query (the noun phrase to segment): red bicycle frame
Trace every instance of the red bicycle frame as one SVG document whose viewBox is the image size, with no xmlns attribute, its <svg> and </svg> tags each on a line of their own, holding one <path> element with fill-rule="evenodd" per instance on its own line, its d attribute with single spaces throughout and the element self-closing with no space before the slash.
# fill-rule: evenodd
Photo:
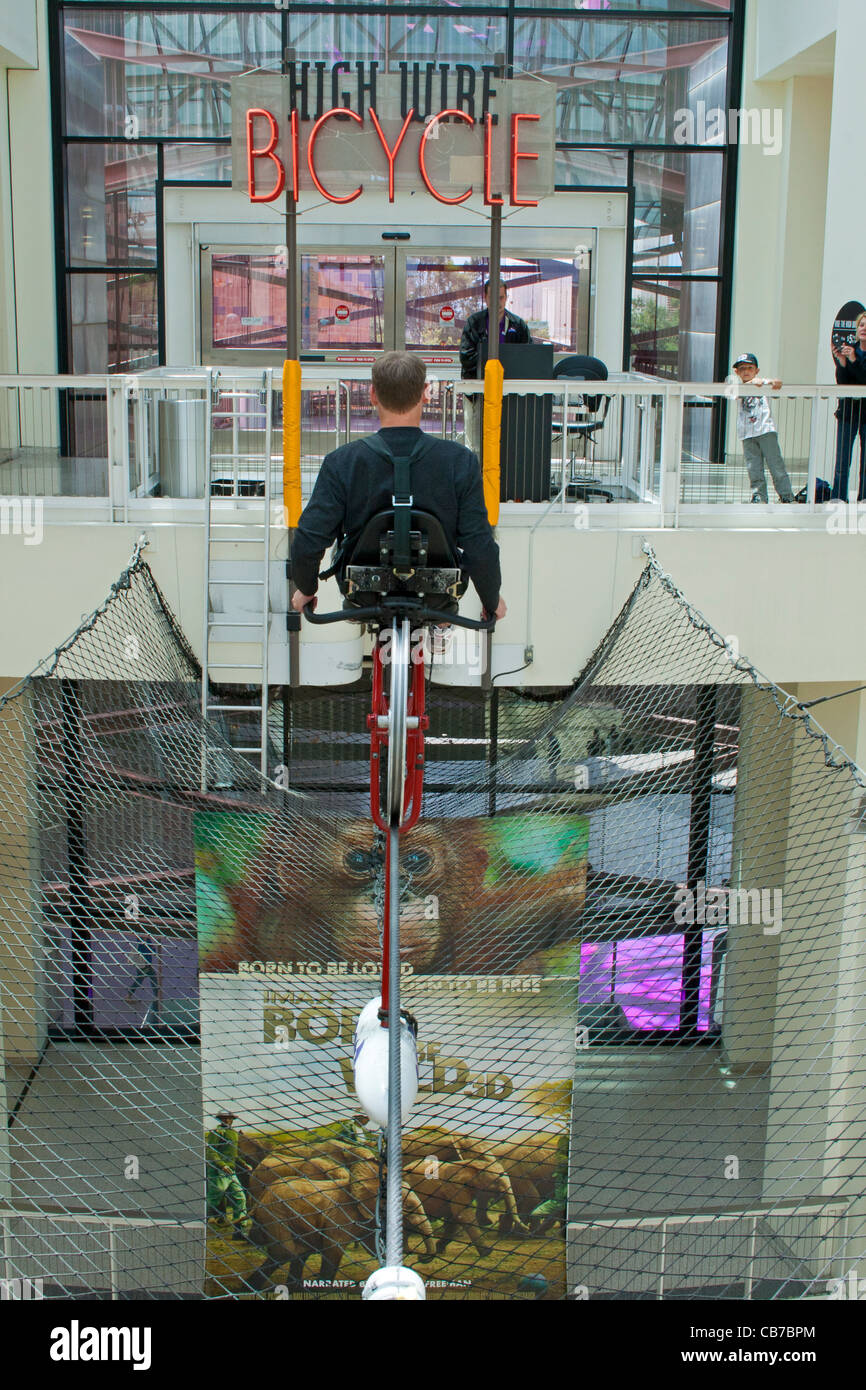
<svg viewBox="0 0 866 1390">
<path fill-rule="evenodd" d="M 372 682 L 372 709 L 366 720 L 371 740 L 370 765 L 370 793 L 371 815 L 376 826 L 386 834 L 385 891 L 384 910 L 382 978 L 382 1012 L 386 1017 L 389 1005 L 389 989 L 390 905 L 389 894 L 392 836 L 381 812 L 381 770 L 387 760 L 388 734 L 387 726 L 388 702 L 384 687 L 383 643 L 379 639 L 374 643 Z M 424 735 L 429 726 L 429 719 L 425 712 L 425 674 L 424 649 L 422 644 L 418 650 L 410 646 L 412 666 L 407 706 L 406 757 L 404 777 L 403 813 L 399 829 L 399 836 L 412 829 L 420 815 L 423 791 L 424 751 Z"/>
<path fill-rule="evenodd" d="M 430 722 L 425 712 L 425 668 L 422 649 L 418 651 L 419 660 L 412 659 L 412 669 L 407 710 L 406 765 L 401 833 L 407 833 L 416 823 L 420 814 L 423 789 L 424 735 Z M 388 716 L 388 700 L 384 691 L 382 642 L 376 641 L 373 654 L 372 691 L 372 711 L 367 718 L 367 725 L 371 735 L 370 780 L 371 815 L 377 827 L 384 832 L 389 828 L 382 815 L 380 798 L 381 788 L 380 769 L 383 765 L 383 754 L 387 756 L 388 730 L 378 722 Z"/>
</svg>

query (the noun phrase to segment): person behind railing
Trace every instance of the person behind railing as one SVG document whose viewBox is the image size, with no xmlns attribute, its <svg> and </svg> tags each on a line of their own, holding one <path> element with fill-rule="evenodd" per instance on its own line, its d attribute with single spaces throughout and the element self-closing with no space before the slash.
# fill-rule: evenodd
<svg viewBox="0 0 866 1390">
<path fill-rule="evenodd" d="M 489 279 L 484 282 L 484 296 L 487 308 L 476 311 L 467 319 L 463 329 L 460 347 L 461 374 L 463 379 L 476 379 L 478 372 L 478 357 L 482 342 L 490 337 L 489 331 L 490 283 Z M 500 315 L 499 336 L 500 342 L 531 343 L 532 339 L 528 326 L 524 320 L 506 308 L 507 298 L 507 287 L 500 281 Z M 483 396 L 479 395 L 464 395 L 464 434 L 467 446 L 475 452 L 480 453 L 483 412 Z"/>
<path fill-rule="evenodd" d="M 860 471 L 857 501 L 866 501 L 866 400 L 854 399 L 842 397 L 836 411 L 836 418 L 838 422 L 835 472 L 831 498 L 848 501 L 849 477 L 855 439 L 860 438 Z M 836 362 L 836 380 L 839 385 L 866 385 L 866 313 L 859 315 L 855 325 L 855 344 L 844 343 L 838 351 L 834 350 Z"/>
<path fill-rule="evenodd" d="M 738 400 L 737 434 L 743 445 L 744 456 L 752 489 L 751 502 L 765 504 L 768 500 L 765 466 L 769 468 L 778 497 L 782 503 L 793 503 L 795 499 L 790 479 L 781 454 L 777 429 L 767 397 L 762 395 L 739 395 Z M 734 361 L 733 368 L 743 385 L 764 386 L 778 392 L 782 387 L 782 380 L 759 378 L 758 373 L 758 359 L 753 353 L 743 353 Z"/>
<path fill-rule="evenodd" d="M 413 506 L 438 518 L 461 566 L 475 586 L 487 615 L 504 618 L 506 605 L 500 593 L 501 576 L 498 547 L 486 513 L 480 465 L 477 456 L 458 442 L 430 438 L 419 427 L 428 392 L 425 363 L 418 355 L 403 351 L 385 353 L 372 367 L 371 401 L 381 420 L 378 437 L 392 458 L 415 456 L 411 474 Z M 369 518 L 392 507 L 394 480 L 392 464 L 361 438 L 325 455 L 311 497 L 300 518 L 291 550 L 291 574 L 296 587 L 291 604 L 298 613 L 310 602 L 315 609 L 320 565 L 326 549 L 338 540 L 341 563 L 348 561 Z M 442 606 L 430 595 L 427 606 Z"/>
</svg>

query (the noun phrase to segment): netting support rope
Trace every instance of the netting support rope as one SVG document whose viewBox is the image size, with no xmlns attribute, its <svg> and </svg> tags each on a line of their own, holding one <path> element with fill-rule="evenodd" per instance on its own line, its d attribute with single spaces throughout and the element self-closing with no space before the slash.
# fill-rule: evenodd
<svg viewBox="0 0 866 1390">
<path fill-rule="evenodd" d="M 642 549 L 648 558 L 647 565 L 617 622 L 628 611 L 650 575 L 654 575 L 666 592 L 672 596 L 683 610 L 692 627 L 710 639 L 713 644 L 727 655 L 733 669 L 748 676 L 757 688 L 770 694 L 781 718 L 793 718 L 799 721 L 808 735 L 822 744 L 826 765 L 833 770 L 848 770 L 859 787 L 866 789 L 866 775 L 841 747 L 809 714 L 808 707 L 799 702 L 793 695 L 785 694 L 785 700 L 780 699 L 780 688 L 748 660 L 732 650 L 728 642 L 699 611 L 692 606 L 667 572 L 663 570 L 650 543 L 644 539 Z M 600 662 L 595 653 L 579 682 L 588 681 L 588 675 Z M 609 633 L 598 650 L 609 650 Z"/>
</svg>

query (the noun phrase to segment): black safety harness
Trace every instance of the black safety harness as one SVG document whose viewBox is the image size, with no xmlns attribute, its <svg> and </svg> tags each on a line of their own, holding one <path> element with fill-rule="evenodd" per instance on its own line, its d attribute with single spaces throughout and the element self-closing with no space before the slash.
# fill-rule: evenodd
<svg viewBox="0 0 866 1390">
<path fill-rule="evenodd" d="M 378 434 L 365 436 L 361 442 L 393 469 L 392 509 L 393 529 L 382 529 L 377 536 L 378 554 L 364 553 L 359 564 L 347 555 L 347 537 L 341 540 L 333 556 L 331 566 L 319 576 L 322 580 L 337 573 L 341 588 L 348 597 L 361 593 L 376 592 L 384 594 L 403 592 L 446 595 L 457 600 L 465 590 L 466 584 L 439 522 L 431 514 L 428 528 L 434 535 L 434 550 L 443 548 L 449 553 L 450 565 L 428 565 L 430 539 L 427 530 L 413 529 L 414 496 L 412 490 L 412 467 L 433 449 L 438 441 L 435 436 L 421 435 L 408 455 L 396 456 Z M 366 530 L 376 518 L 372 516 L 353 548 L 356 555 Z"/>
</svg>

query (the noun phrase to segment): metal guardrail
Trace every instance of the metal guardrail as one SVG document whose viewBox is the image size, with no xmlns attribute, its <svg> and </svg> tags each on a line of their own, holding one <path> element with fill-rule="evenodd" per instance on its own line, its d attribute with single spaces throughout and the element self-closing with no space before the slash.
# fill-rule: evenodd
<svg viewBox="0 0 866 1390">
<path fill-rule="evenodd" d="M 651 1294 L 658 1299 L 711 1284 L 743 1283 L 745 1300 L 754 1297 L 757 1284 L 767 1282 L 818 1289 L 825 1297 L 827 1282 L 843 1275 L 848 1243 L 848 1205 L 836 1199 L 739 1210 L 669 1215 L 651 1215 L 569 1222 L 567 1228 L 568 1272 L 571 1291 L 586 1289 L 585 1298 L 613 1292 Z"/>
<path fill-rule="evenodd" d="M 549 516 L 586 509 L 583 525 L 677 527 L 689 524 L 802 526 L 833 487 L 838 456 L 850 457 L 850 495 L 866 494 L 866 464 L 856 448 L 861 408 L 866 430 L 866 389 L 816 385 L 787 387 L 768 394 L 790 487 L 806 504 L 795 515 L 777 506 L 772 478 L 766 477 L 770 506 L 752 506 L 752 486 L 736 431 L 737 389 L 725 384 L 702 385 L 636 377 L 599 382 L 506 380 L 502 457 L 508 503 L 524 505 L 539 526 Z M 63 503 L 64 517 L 80 509 L 109 521 L 141 520 L 160 499 L 195 502 L 204 496 L 205 406 L 210 394 L 212 422 L 210 436 L 213 494 L 239 500 L 263 495 L 263 439 L 269 426 L 278 452 L 282 419 L 281 382 L 264 380 L 262 371 L 197 367 L 120 376 L 0 376 L 0 521 L 8 532 L 12 499 L 34 498 Z M 305 370 L 302 389 L 302 490 L 306 501 L 325 453 L 378 427 L 369 399 L 367 367 Z M 433 377 L 423 427 L 474 446 L 480 441 L 480 382 Z M 280 452 L 271 456 L 271 494 L 277 504 L 283 492 Z M 533 407 L 528 426 L 520 423 L 520 396 Z M 835 418 L 844 400 L 848 423 Z"/>
<path fill-rule="evenodd" d="M 62 1296 L 72 1290 L 91 1291 L 114 1299 L 128 1294 L 200 1295 L 203 1286 L 206 1225 L 202 1220 L 184 1221 L 172 1218 L 52 1211 L 33 1206 L 4 1204 L 0 1210 L 0 1267 L 3 1271 L 0 1293 L 8 1299 Z"/>
</svg>

